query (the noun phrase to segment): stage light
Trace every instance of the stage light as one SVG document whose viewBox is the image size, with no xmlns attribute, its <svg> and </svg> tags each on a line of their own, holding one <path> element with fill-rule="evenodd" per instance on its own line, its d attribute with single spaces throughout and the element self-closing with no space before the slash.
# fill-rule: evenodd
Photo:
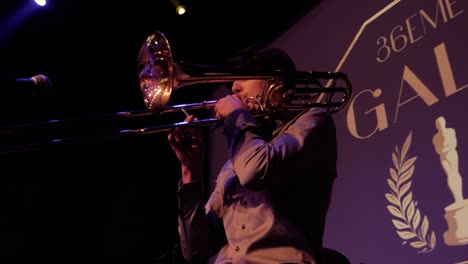
<svg viewBox="0 0 468 264">
<path fill-rule="evenodd" d="M 46 0 L 35 0 L 34 2 L 28 1 L 23 4 L 18 6 L 10 11 L 10 13 L 0 17 L 0 47 L 7 43 L 12 36 L 18 31 L 20 27 L 24 25 L 34 12 L 46 5 Z M 6 0 L 0 0 L 1 2 Z"/>
<path fill-rule="evenodd" d="M 183 15 L 186 11 L 185 6 L 181 5 L 178 5 L 176 9 L 176 13 L 179 15 Z"/>
<path fill-rule="evenodd" d="M 39 5 L 40 6 L 45 6 L 46 4 L 46 0 L 35 0 L 35 3 Z"/>
<path fill-rule="evenodd" d="M 185 14 L 187 10 L 186 9 L 185 5 L 182 4 L 181 1 L 177 0 L 170 0 L 171 4 L 175 7 L 175 10 L 177 15 L 181 15 Z"/>
</svg>

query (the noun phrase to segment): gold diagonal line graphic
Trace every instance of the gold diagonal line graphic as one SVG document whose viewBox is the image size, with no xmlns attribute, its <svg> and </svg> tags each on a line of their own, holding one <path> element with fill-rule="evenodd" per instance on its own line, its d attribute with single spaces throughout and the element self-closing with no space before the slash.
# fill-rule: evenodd
<svg viewBox="0 0 468 264">
<path fill-rule="evenodd" d="M 390 9 L 391 8 L 400 2 L 402 1 L 400 0 L 395 0 L 389 4 L 371 17 L 364 22 L 355 36 L 352 42 L 345 53 L 338 65 L 334 72 L 339 72 L 341 68 L 356 43 L 360 37 L 360 36 L 366 27 L 375 20 Z M 326 87 L 330 87 L 330 86 L 333 81 L 334 80 L 330 79 L 327 84 Z M 324 95 L 322 94 L 319 98 L 320 101 L 322 99 Z"/>
<path fill-rule="evenodd" d="M 374 15 L 365 21 L 362 25 L 358 32 L 349 46 L 348 49 L 338 65 L 338 66 L 335 71 L 339 71 L 343 65 L 343 64 L 356 43 L 364 30 L 366 27 L 380 16 L 382 15 L 395 5 L 402 1 L 400 0 L 395 0 Z"/>
<path fill-rule="evenodd" d="M 355 44 L 366 27 L 380 16 L 386 12 L 391 8 L 400 2 L 402 1 L 400 0 L 395 0 L 374 15 L 365 21 L 358 32 L 355 36 L 352 42 L 348 48 L 336 69 L 336 71 L 339 71 L 353 48 Z"/>
</svg>

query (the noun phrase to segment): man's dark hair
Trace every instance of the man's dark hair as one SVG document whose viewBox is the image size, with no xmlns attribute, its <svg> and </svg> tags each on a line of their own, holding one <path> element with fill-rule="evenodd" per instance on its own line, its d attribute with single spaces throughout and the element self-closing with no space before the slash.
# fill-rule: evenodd
<svg viewBox="0 0 468 264">
<path fill-rule="evenodd" d="M 296 71 L 296 67 L 293 61 L 286 52 L 278 48 L 267 47 L 267 48 L 252 47 L 248 47 L 238 52 L 232 56 L 229 61 L 230 66 L 237 70 L 260 71 L 260 72 L 265 71 L 267 72 L 272 71 L 293 72 Z"/>
<path fill-rule="evenodd" d="M 294 87 L 294 76 L 293 74 L 296 70 L 295 63 L 285 51 L 279 48 L 251 46 L 241 50 L 232 56 L 228 61 L 228 66 L 237 71 L 257 72 L 261 73 L 264 72 L 268 73 L 280 71 L 286 75 L 292 77 L 284 80 L 284 87 Z"/>
</svg>

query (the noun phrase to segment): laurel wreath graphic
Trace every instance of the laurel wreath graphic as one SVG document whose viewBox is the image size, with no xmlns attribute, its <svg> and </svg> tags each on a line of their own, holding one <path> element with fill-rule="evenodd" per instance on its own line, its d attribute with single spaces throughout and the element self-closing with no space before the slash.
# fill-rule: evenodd
<svg viewBox="0 0 468 264">
<path fill-rule="evenodd" d="M 412 182 L 411 179 L 415 169 L 415 162 L 418 157 L 407 157 L 412 138 L 412 132 L 410 132 L 406 139 L 400 152 L 399 148 L 395 146 L 395 151 L 392 155 L 393 164 L 395 168 L 390 168 L 390 178 L 387 179 L 388 185 L 390 186 L 391 192 L 385 194 L 386 199 L 392 204 L 387 206 L 388 211 L 395 217 L 392 222 L 396 229 L 396 233 L 405 241 L 401 244 L 409 244 L 414 248 L 420 249 L 419 253 L 429 253 L 435 248 L 436 242 L 436 237 L 434 232 L 429 232 L 429 221 L 426 216 L 422 216 L 417 206 L 417 202 L 413 200 L 413 195 L 410 190 Z"/>
</svg>

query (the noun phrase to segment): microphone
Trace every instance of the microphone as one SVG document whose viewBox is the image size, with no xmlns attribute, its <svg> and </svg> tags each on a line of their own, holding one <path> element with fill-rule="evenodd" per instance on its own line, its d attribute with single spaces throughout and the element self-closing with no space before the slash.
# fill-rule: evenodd
<svg viewBox="0 0 468 264">
<path fill-rule="evenodd" d="M 52 92 L 52 87 L 53 85 L 50 79 L 44 75 L 40 74 L 31 77 L 25 78 L 9 78 L 0 80 L 0 87 L 2 95 L 7 95 L 7 97 L 17 97 L 24 96 L 35 97 L 50 96 Z"/>
</svg>

